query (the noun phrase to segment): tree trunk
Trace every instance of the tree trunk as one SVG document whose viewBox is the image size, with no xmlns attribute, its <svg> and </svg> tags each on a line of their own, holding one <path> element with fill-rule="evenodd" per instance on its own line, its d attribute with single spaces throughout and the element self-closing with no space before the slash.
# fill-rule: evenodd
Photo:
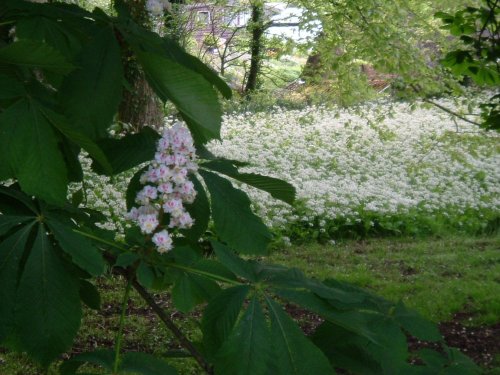
<svg viewBox="0 0 500 375">
<path fill-rule="evenodd" d="M 130 61 L 125 64 L 125 78 L 131 87 L 124 90 L 122 100 L 119 107 L 118 118 L 120 122 L 132 125 L 133 129 L 137 131 L 143 127 L 148 125 L 156 128 L 163 126 L 164 121 L 163 104 L 151 88 L 145 78 L 144 74 L 135 61 Z"/>
<path fill-rule="evenodd" d="M 319 47 L 317 49 L 311 52 L 308 57 L 305 65 L 303 69 L 301 74 L 301 78 L 308 82 L 314 81 L 320 75 L 323 68 L 322 57 Z M 316 38 L 315 43 L 316 47 L 320 46 L 321 43 L 324 39 L 324 35 L 322 31 Z"/>
<path fill-rule="evenodd" d="M 124 70 L 125 68 L 125 78 L 129 85 L 128 89 L 124 90 L 122 101 L 119 108 L 118 119 L 120 122 L 132 125 L 134 130 L 138 130 L 145 126 L 162 127 L 164 123 L 163 105 L 160 99 L 156 95 L 149 85 L 142 70 L 135 59 L 132 58 L 132 53 L 125 57 Z M 150 19 L 145 7 L 146 0 L 123 0 L 123 3 L 129 7 L 132 18 L 139 24 L 150 29 Z"/>
<path fill-rule="evenodd" d="M 251 45 L 251 62 L 248 76 L 244 91 L 247 94 L 257 89 L 259 84 L 258 80 L 262 61 L 262 37 L 265 31 L 264 24 L 264 9 L 263 2 L 258 0 L 253 2 L 251 6 L 252 14 L 250 26 L 252 34 Z"/>
</svg>

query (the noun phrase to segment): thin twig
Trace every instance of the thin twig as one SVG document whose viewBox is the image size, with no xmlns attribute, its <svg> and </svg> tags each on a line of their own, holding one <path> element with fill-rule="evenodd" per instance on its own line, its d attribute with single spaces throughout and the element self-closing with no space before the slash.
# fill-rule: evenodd
<svg viewBox="0 0 500 375">
<path fill-rule="evenodd" d="M 445 112 L 462 120 L 469 123 L 477 126 L 481 126 L 481 124 L 465 117 L 440 104 L 433 101 L 424 97 L 421 100 L 438 108 Z M 410 86 L 414 91 L 415 93 L 419 94 L 421 93 L 419 88 L 412 84 L 410 84 Z"/>
<path fill-rule="evenodd" d="M 431 100 L 424 98 L 422 100 L 427 103 L 431 104 L 445 112 L 473 125 L 480 126 L 481 124 L 472 120 L 468 119 L 465 117 L 441 105 Z"/>
</svg>

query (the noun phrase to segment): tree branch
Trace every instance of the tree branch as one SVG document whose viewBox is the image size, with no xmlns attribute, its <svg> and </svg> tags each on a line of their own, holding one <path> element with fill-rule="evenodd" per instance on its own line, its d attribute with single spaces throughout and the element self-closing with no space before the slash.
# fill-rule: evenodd
<svg viewBox="0 0 500 375">
<path fill-rule="evenodd" d="M 139 284 L 135 276 L 135 271 L 130 268 L 125 269 L 119 267 L 115 267 L 114 270 L 123 276 L 128 280 L 131 280 L 131 284 L 140 295 L 178 340 L 183 347 L 190 353 L 197 362 L 205 371 L 208 375 L 213 375 L 213 368 L 203 357 L 188 338 L 181 331 L 165 312 L 163 308 L 157 304 L 153 297 L 143 286 Z M 112 255 L 106 252 L 104 255 L 106 259 L 111 265 L 115 264 L 116 258 Z"/>
<path fill-rule="evenodd" d="M 187 349 L 194 358 L 207 374 L 213 374 L 213 368 L 203 357 L 190 341 L 181 331 L 164 311 L 163 308 L 158 305 L 151 294 L 134 279 L 132 282 L 132 286 L 141 296 L 179 341 L 184 348 Z"/>
<path fill-rule="evenodd" d="M 464 121 L 477 126 L 481 126 L 481 124 L 472 120 L 470 120 L 467 118 L 440 104 L 433 101 L 424 97 L 421 100 L 438 108 L 445 112 L 458 118 Z M 411 84 L 410 87 L 416 92 L 414 93 L 420 94 L 420 91 L 415 85 Z"/>
<path fill-rule="evenodd" d="M 473 125 L 480 126 L 481 124 L 472 120 L 470 120 L 463 116 L 439 104 L 429 99 L 423 98 L 422 100 L 425 102 L 430 104 L 440 109 L 445 112 Z"/>
</svg>

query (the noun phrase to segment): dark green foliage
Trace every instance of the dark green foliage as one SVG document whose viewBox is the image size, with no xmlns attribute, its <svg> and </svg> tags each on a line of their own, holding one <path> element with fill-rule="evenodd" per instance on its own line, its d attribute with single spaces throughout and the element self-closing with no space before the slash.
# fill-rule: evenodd
<svg viewBox="0 0 500 375">
<path fill-rule="evenodd" d="M 0 310 L 0 339 L 13 347 L 26 351 L 43 364 L 47 365 L 63 351 L 69 347 L 79 327 L 81 316 L 80 296 L 90 304 L 97 305 L 98 297 L 82 279 L 88 273 L 97 276 L 104 272 L 104 262 L 101 255 L 87 240 L 72 231 L 76 227 L 73 222 L 63 223 L 64 219 L 53 210 L 44 206 L 13 189 L 0 188 L 0 199 L 16 200 L 32 211 L 23 215 L 10 215 L 5 210 L 1 216 L 3 238 L 0 244 L 0 271 L 2 306 Z"/>
<path fill-rule="evenodd" d="M 215 354 L 223 343 L 227 340 L 235 324 L 245 298 L 250 289 L 247 285 L 242 285 L 229 288 L 224 290 L 211 300 L 204 312 L 202 322 L 202 327 L 204 334 L 203 338 L 205 351 L 210 358 L 213 358 Z M 231 345 L 227 345 L 233 350 L 235 348 Z"/>
<path fill-rule="evenodd" d="M 470 77 L 476 84 L 496 87 L 500 87 L 500 67 L 498 62 L 500 58 L 500 4 L 494 0 L 482 0 L 482 7 L 467 7 L 453 14 L 438 12 L 435 16 L 441 19 L 444 24 L 442 28 L 448 30 L 454 36 L 459 38 L 463 46 L 459 49 L 449 52 L 442 61 L 443 65 L 451 70 L 454 75 Z M 482 104 L 482 126 L 487 129 L 500 130 L 500 98 L 498 94 L 490 98 L 489 102 Z"/>
<path fill-rule="evenodd" d="M 89 240 L 74 232 L 75 227 L 70 221 L 64 223 L 55 218 L 49 217 L 47 224 L 59 245 L 71 258 L 74 263 L 91 275 L 96 276 L 101 275 L 104 271 L 104 261 L 100 253 L 92 244 Z"/>
<path fill-rule="evenodd" d="M 120 371 L 124 373 L 129 373 L 147 375 L 176 375 L 177 371 L 163 360 L 149 354 L 136 352 L 130 352 L 123 355 L 121 364 L 120 365 Z"/>
<path fill-rule="evenodd" d="M 131 374 L 154 375 L 176 375 L 177 371 L 162 360 L 149 354 L 134 352 L 130 352 L 123 355 L 118 371 L 119 374 Z M 60 370 L 61 375 L 72 375 L 77 374 L 78 369 L 85 364 L 92 364 L 100 367 L 108 372 L 113 372 L 114 356 L 114 352 L 110 350 L 97 350 L 93 352 L 79 354 L 70 360 L 61 365 Z"/>
<path fill-rule="evenodd" d="M 82 353 L 72 358 L 71 360 L 67 361 L 61 365 L 60 370 L 61 375 L 71 375 L 76 374 L 79 367 L 86 363 L 97 365 L 103 368 L 108 371 L 112 371 L 114 356 L 113 351 L 109 350 L 100 349 L 93 352 L 86 353 Z"/>
<path fill-rule="evenodd" d="M 282 309 L 278 304 L 270 299 L 267 299 L 267 302 L 271 319 L 271 343 L 273 350 L 273 355 L 272 367 L 275 374 L 304 374 L 308 373 L 327 374 L 332 374 L 333 370 L 328 363 L 327 359 L 324 355 L 309 339 L 305 337 L 300 329 L 297 325 Z"/>
<path fill-rule="evenodd" d="M 251 211 L 249 198 L 241 191 L 233 187 L 230 182 L 213 173 L 201 170 L 201 174 L 207 186 L 211 198 L 212 214 L 215 226 L 218 236 L 230 246 L 241 252 L 249 254 L 266 254 L 268 245 L 270 241 L 271 236 L 268 230 L 259 218 Z"/>
<path fill-rule="evenodd" d="M 290 184 L 284 181 L 278 179 L 251 173 L 240 173 L 231 161 L 222 159 L 214 159 L 203 164 L 204 168 L 226 175 L 239 181 L 270 193 L 274 198 L 279 199 L 289 204 L 293 204 L 295 197 L 295 188 Z"/>
<path fill-rule="evenodd" d="M 121 98 L 123 75 L 120 48 L 114 34 L 113 28 L 105 26 L 97 28 L 93 27 L 91 36 L 80 52 L 79 57 L 75 62 L 79 67 L 65 78 L 59 92 L 61 105 L 71 124 L 92 139 L 106 137 L 106 130 L 109 126 L 118 108 Z"/>
<path fill-rule="evenodd" d="M 0 147 L 2 155 L 2 164 L 9 167 L 9 177 L 14 177 L 18 179 L 20 185 L 25 192 L 42 198 L 51 203 L 60 204 L 66 200 L 67 171 L 63 157 L 58 147 L 56 135 L 52 127 L 40 111 L 38 104 L 28 99 L 23 99 L 3 111 L 0 115 Z"/>
<path fill-rule="evenodd" d="M 214 296 L 215 296 L 220 289 L 214 281 L 206 279 L 202 277 L 188 273 L 183 273 L 178 277 L 172 290 L 172 299 L 176 308 L 180 311 L 185 313 L 191 311 L 196 306 L 202 302 L 210 300 Z"/>
<path fill-rule="evenodd" d="M 139 133 L 126 136 L 120 139 L 103 139 L 98 143 L 103 152 L 107 157 L 110 163 L 112 172 L 108 173 L 98 164 L 93 167 L 97 172 L 111 175 L 120 173 L 130 169 L 140 164 L 148 161 L 154 158 L 155 148 L 155 144 L 159 137 L 157 133 L 149 127 L 144 127 Z M 96 159 L 97 163 L 100 160 Z"/>
<path fill-rule="evenodd" d="M 80 282 L 80 297 L 82 301 L 90 308 L 96 310 L 100 310 L 101 306 L 101 300 L 99 292 L 95 286 L 91 283 L 87 281 L 82 279 Z"/>
<path fill-rule="evenodd" d="M 257 297 L 253 297 L 248 306 L 231 335 L 228 338 L 217 355 L 215 363 L 216 374 L 260 375 L 269 373 L 271 361 L 276 359 L 271 356 L 271 340 L 269 328 Z M 280 374 L 280 372 L 271 371 L 273 373 Z"/>
<path fill-rule="evenodd" d="M 39 224 L 35 239 L 23 269 L 16 292 L 17 296 L 14 320 L 15 324 L 14 333 L 19 341 L 20 346 L 43 364 L 47 365 L 63 351 L 70 347 L 74 336 L 80 325 L 81 309 L 78 280 L 73 275 L 69 266 L 59 255 L 46 234 L 44 226 Z"/>
<path fill-rule="evenodd" d="M 21 40 L 0 49 L 0 63 L 10 65 L 29 68 L 39 68 L 45 71 L 63 74 L 67 74 L 74 69 L 73 65 L 69 63 L 67 59 L 63 56 L 61 52 L 46 44 L 37 41 L 25 40 Z"/>
<path fill-rule="evenodd" d="M 210 218 L 211 216 L 210 203 L 204 188 L 200 182 L 195 176 L 191 176 L 190 178 L 194 185 L 197 195 L 194 202 L 191 204 L 186 205 L 186 209 L 195 221 L 193 226 L 191 228 L 182 231 L 185 237 L 194 243 L 204 235 L 208 227 Z"/>
</svg>

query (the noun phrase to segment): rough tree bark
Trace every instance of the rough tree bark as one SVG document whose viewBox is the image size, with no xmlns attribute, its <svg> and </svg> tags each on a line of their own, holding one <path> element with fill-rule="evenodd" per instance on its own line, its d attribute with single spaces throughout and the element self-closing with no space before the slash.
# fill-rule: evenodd
<svg viewBox="0 0 500 375">
<path fill-rule="evenodd" d="M 129 88 L 124 90 L 122 101 L 119 108 L 118 119 L 120 122 L 132 125 L 134 130 L 138 130 L 144 126 L 162 127 L 164 120 L 163 105 L 160 99 L 156 95 L 147 82 L 144 74 L 137 63 L 132 57 L 132 54 L 127 53 L 124 57 L 125 78 L 128 83 Z M 139 24 L 148 28 L 151 22 L 145 7 L 146 0 L 121 0 L 129 7 L 132 18 Z"/>
<path fill-rule="evenodd" d="M 264 21 L 264 6 L 262 0 L 252 1 L 251 8 L 251 22 L 249 26 L 251 29 L 252 38 L 251 39 L 251 60 L 249 72 L 244 92 L 248 94 L 258 88 L 258 76 L 262 62 L 262 38 L 265 30 Z"/>
</svg>

